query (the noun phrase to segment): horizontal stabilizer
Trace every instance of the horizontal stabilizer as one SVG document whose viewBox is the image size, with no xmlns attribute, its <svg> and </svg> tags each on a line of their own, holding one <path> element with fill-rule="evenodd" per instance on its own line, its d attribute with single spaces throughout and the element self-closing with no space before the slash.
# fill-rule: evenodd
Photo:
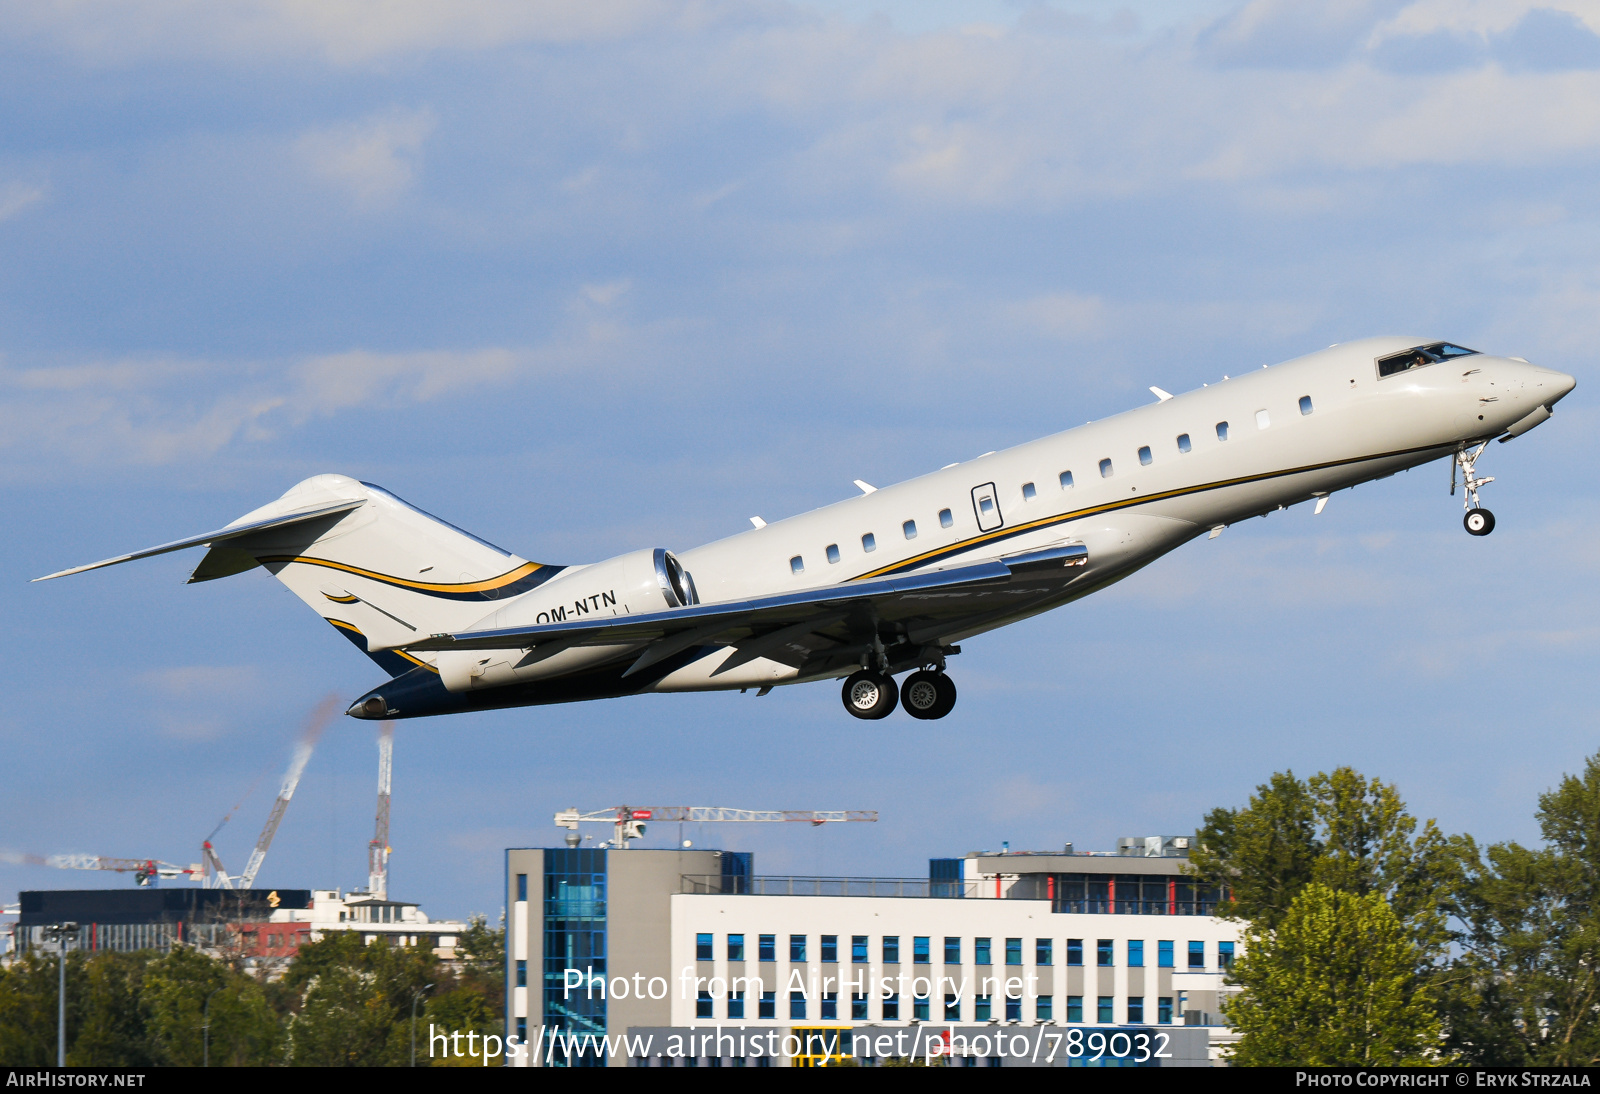
<svg viewBox="0 0 1600 1094">
<path fill-rule="evenodd" d="M 200 535 L 178 540 L 140 551 L 61 571 L 32 580 L 43 581 L 206 544 L 214 544 L 261 531 L 305 522 L 352 510 L 366 503 L 364 498 L 319 506 L 312 509 L 230 526 Z"/>
</svg>

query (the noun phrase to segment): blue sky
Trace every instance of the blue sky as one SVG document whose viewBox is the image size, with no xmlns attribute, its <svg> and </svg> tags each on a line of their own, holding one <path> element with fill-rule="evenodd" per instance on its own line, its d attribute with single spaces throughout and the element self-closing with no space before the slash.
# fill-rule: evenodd
<svg viewBox="0 0 1600 1094">
<path fill-rule="evenodd" d="M 194 861 L 200 838 L 255 785 L 217 845 L 234 869 L 246 859 L 302 718 L 329 691 L 352 699 L 382 676 L 263 572 L 183 588 L 198 552 L 34 586 L 29 577 L 220 525 L 319 471 L 356 474 L 532 559 L 579 563 L 646 546 L 683 548 L 850 495 L 854 477 L 881 485 L 1143 403 L 1150 383 L 1174 391 L 1367 334 L 1416 332 L 1565 369 L 1581 381 L 1550 423 L 1485 459 L 1496 534 L 1468 538 L 1440 464 L 1228 530 L 1082 603 L 970 643 L 952 666 L 962 701 L 946 721 L 855 723 L 828 684 L 754 694 L 657 697 L 402 723 L 396 735 L 393 891 L 440 914 L 496 913 L 501 848 L 556 843 L 555 809 L 631 804 L 880 809 L 877 826 L 708 826 L 688 839 L 756 851 L 760 872 L 921 875 L 928 857 L 993 847 L 1109 847 L 1118 835 L 1191 831 L 1209 807 L 1238 804 L 1273 771 L 1352 765 L 1397 784 L 1417 813 L 1484 840 L 1536 838 L 1535 798 L 1596 748 L 1595 481 L 1588 471 L 1600 297 L 1600 16 L 1578 2 L 1164 3 L 546 2 L 238 3 L 13 3 L 0 20 L 0 450 L 7 642 L 0 726 L 0 898 L 22 889 L 130 882 L 19 864 L 17 855 L 77 852 Z M 373 727 L 342 718 L 324 736 L 260 879 L 284 888 L 360 884 L 373 820 Z"/>
</svg>

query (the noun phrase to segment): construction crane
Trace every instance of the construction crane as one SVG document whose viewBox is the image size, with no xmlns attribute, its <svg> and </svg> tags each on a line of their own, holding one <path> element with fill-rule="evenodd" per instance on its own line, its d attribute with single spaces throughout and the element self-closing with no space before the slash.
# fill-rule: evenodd
<svg viewBox="0 0 1600 1094">
<path fill-rule="evenodd" d="M 229 889 L 250 889 L 253 884 L 322 731 L 338 709 L 338 695 L 329 695 L 322 700 L 311 714 L 296 746 L 276 800 L 244 870 L 239 876 L 229 878 L 208 838 L 203 847 L 207 867 L 214 869 L 217 875 L 216 886 Z"/>
<path fill-rule="evenodd" d="M 76 854 L 68 854 L 48 856 L 42 863 L 56 868 L 90 870 L 104 870 L 134 873 L 136 884 L 143 886 L 148 885 L 154 879 L 168 880 L 183 877 L 190 877 L 203 871 L 201 865 L 181 866 L 152 859 L 136 859 Z"/>
<path fill-rule="evenodd" d="M 389 835 L 393 741 L 393 723 L 385 723 L 380 731 L 378 743 L 379 761 L 378 794 L 374 837 L 369 846 L 369 894 L 379 900 L 385 900 L 387 892 L 387 859 L 390 852 Z"/>
<path fill-rule="evenodd" d="M 833 822 L 876 822 L 879 814 L 874 810 L 813 811 L 788 810 L 764 811 L 720 807 L 686 806 L 639 808 L 620 806 L 581 814 L 575 807 L 555 814 L 554 823 L 577 833 L 580 823 L 610 823 L 615 827 L 611 846 L 626 850 L 629 842 L 645 835 L 645 821 L 684 822 L 803 822 L 815 826 Z"/>
<path fill-rule="evenodd" d="M 198 878 L 206 888 L 247 889 L 251 887 L 322 731 L 339 709 L 338 695 L 328 695 L 313 710 L 302 732 L 272 811 L 243 873 L 237 877 L 229 876 L 211 840 L 240 807 L 236 804 L 202 843 L 202 863 L 181 866 L 154 859 L 120 858 L 79 854 L 63 854 L 46 857 L 31 855 L 18 856 L 22 862 L 68 869 L 105 870 L 134 873 L 137 885 L 145 886 L 158 879 Z M 388 808 L 388 771 L 386 758 L 380 776 L 380 830 L 386 841 Z"/>
</svg>

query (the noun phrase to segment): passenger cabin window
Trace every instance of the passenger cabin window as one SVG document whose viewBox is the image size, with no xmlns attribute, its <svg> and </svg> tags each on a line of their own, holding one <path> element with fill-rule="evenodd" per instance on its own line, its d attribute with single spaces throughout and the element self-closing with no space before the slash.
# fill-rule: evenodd
<svg viewBox="0 0 1600 1094">
<path fill-rule="evenodd" d="M 1141 446 L 1138 451 L 1138 457 L 1141 465 L 1147 466 L 1151 464 L 1153 459 L 1151 448 L 1148 446 Z"/>
<path fill-rule="evenodd" d="M 872 553 L 876 548 L 875 536 L 871 532 L 863 535 L 861 540 L 864 553 Z"/>
<path fill-rule="evenodd" d="M 1391 376 L 1416 368 L 1443 361 L 1466 356 L 1477 355 L 1477 351 L 1447 343 L 1437 343 L 1414 348 L 1377 361 L 1378 374 L 1380 378 Z"/>
<path fill-rule="evenodd" d="M 1034 482 L 1028 482 L 1022 485 L 1022 495 L 1025 501 L 1032 501 L 1036 496 L 1036 490 Z"/>
<path fill-rule="evenodd" d="M 1313 413 L 1313 404 L 1310 396 L 1301 396 L 1298 403 L 1300 412 L 1303 416 L 1307 416 Z"/>
<path fill-rule="evenodd" d="M 906 520 L 902 526 L 905 539 L 911 540 L 917 537 L 917 528 L 914 520 Z"/>
<path fill-rule="evenodd" d="M 840 551 L 837 544 L 831 544 L 826 547 L 826 553 L 827 559 L 830 564 L 837 564 L 840 560 Z"/>
<path fill-rule="evenodd" d="M 953 527 L 953 515 L 951 510 L 947 508 L 940 511 L 939 516 L 940 527 L 947 529 Z"/>
<path fill-rule="evenodd" d="M 1225 421 L 1216 424 L 1216 433 L 1219 441 L 1224 442 L 1228 440 L 1229 423 Z"/>
<path fill-rule="evenodd" d="M 1190 437 L 1187 433 L 1178 435 L 1176 443 L 1178 448 L 1181 453 L 1186 453 L 1190 452 L 1192 447 Z"/>
<path fill-rule="evenodd" d="M 986 496 L 979 499 L 979 507 L 982 515 L 985 517 L 992 515 L 995 509 L 994 500 L 990 497 Z"/>
<path fill-rule="evenodd" d="M 1270 417 L 1267 410 L 1261 409 L 1256 412 L 1255 416 L 1255 420 L 1258 430 L 1264 430 L 1270 427 Z"/>
<path fill-rule="evenodd" d="M 1074 484 L 1073 475 L 1070 470 L 1061 472 L 1059 477 L 1060 485 L 1063 490 L 1072 488 Z"/>
<path fill-rule="evenodd" d="M 1112 462 L 1109 458 L 1100 460 L 1099 465 L 1100 473 L 1104 479 L 1111 477 L 1113 473 Z"/>
<path fill-rule="evenodd" d="M 795 556 L 791 558 L 790 563 L 792 573 L 799 574 L 804 572 L 803 556 Z"/>
</svg>

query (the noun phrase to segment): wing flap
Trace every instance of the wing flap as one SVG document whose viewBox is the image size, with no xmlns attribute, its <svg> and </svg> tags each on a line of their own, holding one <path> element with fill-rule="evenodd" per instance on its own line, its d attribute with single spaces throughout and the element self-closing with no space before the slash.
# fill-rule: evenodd
<svg viewBox="0 0 1600 1094">
<path fill-rule="evenodd" d="M 197 546 L 209 544 L 213 545 L 263 530 L 301 523 L 349 511 L 366 503 L 364 499 L 346 500 L 334 504 L 230 526 L 200 535 L 166 543 L 155 547 L 68 569 L 37 578 L 32 581 L 44 581 Z M 205 580 L 223 574 L 209 574 L 195 580 Z"/>
</svg>

